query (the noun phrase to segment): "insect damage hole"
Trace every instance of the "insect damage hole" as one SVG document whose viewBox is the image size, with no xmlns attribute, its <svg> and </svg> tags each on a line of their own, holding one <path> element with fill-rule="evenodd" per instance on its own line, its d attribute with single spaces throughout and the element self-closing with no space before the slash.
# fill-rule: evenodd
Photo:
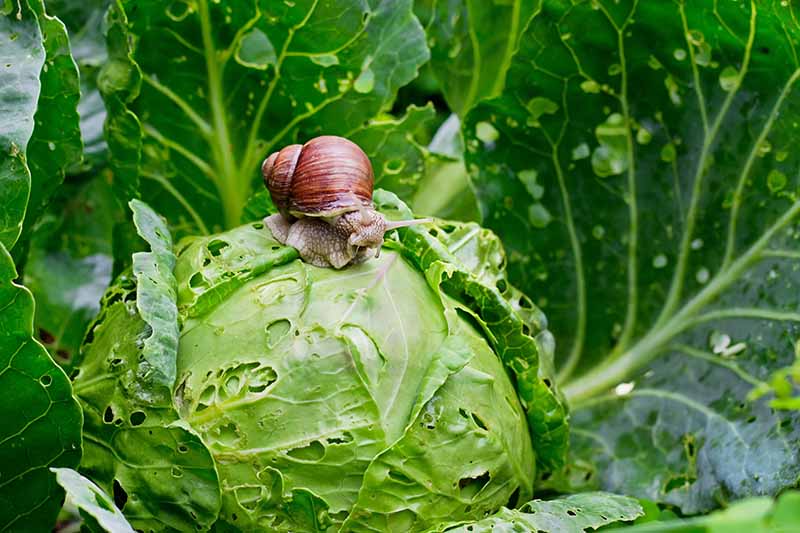
<svg viewBox="0 0 800 533">
<path fill-rule="evenodd" d="M 114 504 L 121 512 L 124 508 L 128 500 L 128 495 L 121 485 L 117 479 L 113 479 L 113 492 Z"/>
<path fill-rule="evenodd" d="M 458 485 L 462 498 L 472 498 L 480 492 L 490 481 L 491 477 L 489 472 L 486 471 L 477 476 L 461 478 L 458 482 Z"/>
</svg>

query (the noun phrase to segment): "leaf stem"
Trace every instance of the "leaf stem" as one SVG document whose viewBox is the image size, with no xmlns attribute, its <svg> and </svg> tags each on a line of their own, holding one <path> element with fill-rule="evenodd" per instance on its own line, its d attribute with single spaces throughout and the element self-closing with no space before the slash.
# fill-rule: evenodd
<svg viewBox="0 0 800 533">
<path fill-rule="evenodd" d="M 728 287 L 739 279 L 744 272 L 763 257 L 762 252 L 775 234 L 790 223 L 800 212 L 800 201 L 793 204 L 741 257 L 717 273 L 707 286 L 689 301 L 667 321 L 660 326 L 651 328 L 650 332 L 637 341 L 631 348 L 615 358 L 610 358 L 577 379 L 565 385 L 562 389 L 570 405 L 574 408 L 600 394 L 607 392 L 611 387 L 632 377 L 634 373 L 659 355 L 674 337 L 696 323 L 698 315 L 703 308 L 714 300 Z"/>
<path fill-rule="evenodd" d="M 232 227 L 238 224 L 240 220 L 245 201 L 247 182 L 243 187 L 233 159 L 233 151 L 225 115 L 224 100 L 222 93 L 222 73 L 218 64 L 218 58 L 213 38 L 210 17 L 207 0 L 199 0 L 197 3 L 201 26 L 202 37 L 208 78 L 209 102 L 212 114 L 214 134 L 211 144 L 212 153 L 217 167 L 221 174 L 214 179 L 222 201 L 226 226 Z"/>
</svg>

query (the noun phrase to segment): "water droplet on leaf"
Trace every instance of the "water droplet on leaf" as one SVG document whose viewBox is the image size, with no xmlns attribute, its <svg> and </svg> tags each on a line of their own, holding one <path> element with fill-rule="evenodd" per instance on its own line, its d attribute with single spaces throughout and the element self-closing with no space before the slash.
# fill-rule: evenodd
<svg viewBox="0 0 800 533">
<path fill-rule="evenodd" d="M 787 183 L 787 176 L 782 172 L 776 169 L 774 169 L 769 172 L 767 179 L 767 184 L 769 189 L 771 193 L 776 193 L 782 190 L 786 187 Z"/>
<path fill-rule="evenodd" d="M 698 283 L 703 284 L 707 283 L 710 277 L 710 273 L 708 269 L 702 266 L 697 272 L 695 277 Z"/>
<path fill-rule="evenodd" d="M 495 142 L 499 137 L 499 133 L 495 127 L 490 123 L 486 121 L 481 121 L 476 124 L 475 133 L 476 137 L 486 144 L 490 144 Z"/>
<path fill-rule="evenodd" d="M 726 66 L 720 73 L 719 78 L 719 82 L 722 89 L 727 92 L 730 92 L 734 90 L 738 87 L 739 79 L 739 71 L 734 68 L 730 66 Z"/>
<path fill-rule="evenodd" d="M 675 49 L 673 53 L 674 58 L 679 61 L 683 61 L 686 57 L 687 54 L 685 50 L 678 48 L 680 49 Z"/>
<path fill-rule="evenodd" d="M 584 142 L 573 148 L 572 153 L 572 160 L 577 160 L 584 159 L 590 156 L 590 149 L 587 143 Z"/>
<path fill-rule="evenodd" d="M 545 206 L 539 203 L 535 203 L 528 208 L 528 218 L 532 225 L 537 228 L 545 228 L 552 220 L 552 216 Z"/>
<path fill-rule="evenodd" d="M 363 94 L 368 93 L 372 91 L 374 87 L 375 81 L 374 73 L 371 69 L 367 68 L 361 72 L 361 73 L 355 81 L 353 86 L 355 91 Z"/>
<path fill-rule="evenodd" d="M 653 262 L 652 263 L 654 268 L 660 269 L 666 266 L 668 261 L 666 255 L 662 254 L 659 254 L 653 258 Z"/>
<path fill-rule="evenodd" d="M 596 128 L 595 133 L 600 144 L 593 152 L 591 161 L 594 172 L 600 177 L 606 177 L 620 174 L 628 168 L 627 126 L 622 115 L 615 113 L 610 115 L 605 122 Z"/>
</svg>

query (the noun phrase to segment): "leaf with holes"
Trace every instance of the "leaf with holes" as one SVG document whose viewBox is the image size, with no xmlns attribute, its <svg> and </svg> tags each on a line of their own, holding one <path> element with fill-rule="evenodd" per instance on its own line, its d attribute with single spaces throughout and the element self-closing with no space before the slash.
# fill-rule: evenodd
<svg viewBox="0 0 800 533">
<path fill-rule="evenodd" d="M 81 457 L 81 431 L 82 421 L 80 409 L 73 396 L 68 378 L 33 337 L 34 302 L 29 290 L 14 283 L 17 276 L 12 260 L 4 246 L 0 243 L 0 370 L 0 386 L 6 395 L 0 405 L 0 463 L 0 528 L 4 531 L 45 531 L 53 528 L 63 494 L 48 467 L 76 467 Z"/>
<path fill-rule="evenodd" d="M 509 72 L 504 95 L 479 105 L 465 120 L 466 157 L 487 225 L 499 232 L 508 250 L 510 279 L 542 306 L 560 343 L 558 357 L 563 390 L 574 409 L 573 468 L 551 483 L 564 489 L 567 479 L 676 505 L 686 513 L 702 512 L 731 499 L 754 494 L 773 494 L 796 483 L 800 472 L 800 411 L 783 409 L 798 389 L 784 369 L 797 358 L 800 329 L 800 225 L 800 156 L 792 147 L 800 129 L 800 100 L 798 96 L 800 27 L 794 3 L 775 1 L 702 1 L 650 2 L 590 0 L 546 2 L 529 27 Z"/>
<path fill-rule="evenodd" d="M 124 272 L 104 295 L 100 313 L 89 330 L 82 349 L 83 361 L 74 382 L 76 394 L 81 401 L 85 418 L 84 431 L 85 451 L 80 470 L 114 497 L 116 506 L 123 510 L 137 529 L 178 529 L 208 528 L 216 519 L 220 508 L 220 489 L 215 465 L 208 450 L 198 435 L 181 423 L 172 401 L 177 359 L 178 323 L 175 280 L 172 271 L 175 262 L 170 235 L 163 220 L 141 201 L 131 201 L 136 228 L 151 247 L 151 252 L 138 252 L 133 259 L 133 272 Z M 169 513 L 162 512 L 166 505 L 171 509 Z"/>
<path fill-rule="evenodd" d="M 316 2 L 311 0 L 277 3 L 214 1 L 207 0 L 164 2 L 152 0 L 142 2 L 122 1 L 110 14 L 109 44 L 110 62 L 101 75 L 100 85 L 109 109 L 107 125 L 112 166 L 124 171 L 125 186 L 149 201 L 170 220 L 178 235 L 236 226 L 255 184 L 260 183 L 259 165 L 270 152 L 320 134 L 352 135 L 393 100 L 397 89 L 415 77 L 418 66 L 429 58 L 424 34 L 412 12 L 410 0 Z M 138 188 L 137 179 L 145 180 L 148 185 Z"/>
<path fill-rule="evenodd" d="M 67 468 L 51 468 L 58 482 L 67 493 L 68 498 L 78 508 L 86 526 L 91 531 L 114 533 L 134 533 L 133 529 L 119 510 L 115 506 L 111 498 L 97 486 L 74 470 Z"/>
<path fill-rule="evenodd" d="M 518 509 L 502 509 L 494 515 L 475 522 L 462 524 L 457 527 L 448 527 L 445 531 L 455 533 L 490 533 L 507 530 L 522 533 L 582 533 L 619 522 L 630 522 L 643 515 L 643 511 L 639 503 L 632 498 L 609 493 L 591 492 L 577 494 L 554 500 L 533 500 L 523 505 Z M 427 533 L 436 533 L 443 530 L 432 530 Z"/>
</svg>

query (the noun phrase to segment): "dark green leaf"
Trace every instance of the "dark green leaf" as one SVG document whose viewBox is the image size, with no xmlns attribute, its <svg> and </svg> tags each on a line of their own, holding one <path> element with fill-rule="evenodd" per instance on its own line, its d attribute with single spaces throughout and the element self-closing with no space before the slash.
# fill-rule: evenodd
<svg viewBox="0 0 800 533">
<path fill-rule="evenodd" d="M 107 95 L 109 140 L 113 166 L 133 176 L 141 153 L 141 178 L 148 182 L 141 195 L 167 216 L 179 235 L 237 225 L 255 182 L 260 184 L 259 166 L 264 157 L 286 144 L 324 133 L 349 136 L 391 103 L 398 88 L 410 81 L 429 56 L 421 27 L 411 11 L 411 0 L 387 0 L 356 3 L 346 0 L 331 3 L 306 0 L 288 3 L 264 3 L 202 0 L 196 3 L 150 1 L 122 3 L 128 10 L 129 24 L 125 24 L 120 10 L 115 8 L 109 32 L 110 63 L 101 76 L 103 92 Z M 133 56 L 143 74 L 139 84 L 135 65 L 128 62 L 126 53 L 129 42 L 135 42 Z M 137 116 L 141 123 L 143 148 L 137 151 Z"/>
<path fill-rule="evenodd" d="M 773 494 L 797 481 L 799 474 L 800 412 L 771 410 L 771 392 L 791 396 L 792 385 L 784 378 L 769 382 L 771 374 L 795 361 L 800 330 L 800 278 L 798 274 L 800 154 L 792 148 L 800 118 L 798 91 L 800 29 L 791 3 L 776 1 L 611 2 L 595 1 L 548 1 L 530 25 L 508 75 L 504 96 L 481 104 L 469 115 L 464 126 L 468 160 L 487 225 L 500 233 L 508 250 L 510 278 L 545 309 L 559 341 L 562 388 L 574 407 L 574 460 L 568 476 L 611 490 L 678 505 L 683 512 L 701 512 L 729 499 L 754 494 Z"/>
<path fill-rule="evenodd" d="M 34 119 L 34 129 L 27 147 L 26 160 L 31 176 L 31 190 L 25 217 L 22 239 L 27 238 L 36 222 L 53 195 L 63 181 L 67 169 L 81 160 L 83 146 L 80 133 L 77 107 L 80 96 L 80 89 L 78 69 L 71 55 L 70 44 L 66 29 L 61 21 L 45 12 L 44 0 L 28 0 L 29 5 L 36 15 L 41 29 L 46 58 L 40 73 L 41 90 Z"/>
<path fill-rule="evenodd" d="M 55 474 L 58 482 L 67 493 L 68 497 L 73 504 L 77 506 L 85 520 L 90 521 L 100 529 L 93 527 L 92 531 L 103 531 L 109 533 L 134 533 L 133 529 L 119 510 L 115 506 L 111 497 L 89 480 L 74 470 L 67 468 L 50 468 Z"/>
<path fill-rule="evenodd" d="M 112 258 L 112 229 L 120 209 L 110 188 L 101 175 L 85 183 L 77 184 L 65 183 L 38 224 L 32 237 L 24 271 L 24 283 L 32 292 L 36 301 L 35 328 L 39 339 L 57 362 L 69 372 L 76 360 L 82 340 L 88 326 L 99 310 L 100 299 L 111 280 Z"/>
<path fill-rule="evenodd" d="M 81 457 L 81 411 L 73 396 L 68 378 L 33 337 L 34 302 L 29 290 L 12 282 L 17 276 L 11 257 L 0 244 L 0 370 L 0 389 L 4 391 L 4 400 L 0 404 L 0 496 L 0 530 L 12 532 L 46 531 L 52 528 L 61 505 L 63 494 L 48 467 L 76 467 Z"/>
<path fill-rule="evenodd" d="M 361 128 L 352 132 L 349 138 L 363 149 L 372 162 L 375 178 L 375 186 L 392 191 L 402 198 L 409 199 L 426 173 L 426 153 L 424 148 L 415 142 L 414 135 L 435 117 L 434 107 L 430 104 L 424 107 L 410 106 L 402 118 L 396 119 L 390 116 L 376 118 Z"/>
<path fill-rule="evenodd" d="M 415 11 L 425 27 L 431 52 L 432 70 L 440 82 L 444 96 L 451 110 L 462 116 L 480 100 L 499 95 L 502 90 L 506 73 L 523 32 L 539 4 L 538 0 L 510 0 L 499 2 L 476 0 L 439 1 L 435 0 L 418 0 L 415 5 Z"/>
<path fill-rule="evenodd" d="M 432 530 L 428 533 L 433 533 L 445 531 L 455 533 L 496 533 L 500 531 L 512 531 L 518 533 L 581 533 L 619 522 L 632 521 L 643 514 L 642 508 L 635 499 L 610 493 L 592 492 L 577 494 L 554 500 L 535 500 L 527 503 L 518 509 L 503 508 L 497 513 L 479 521 L 464 523 L 458 527 Z"/>
<path fill-rule="evenodd" d="M 0 243 L 9 249 L 14 245 L 21 232 L 31 186 L 30 171 L 26 163 L 26 154 L 34 126 L 34 119 L 41 87 L 39 76 L 45 57 L 42 36 L 36 17 L 25 2 L 21 2 L 6 14 L 0 14 L 0 85 L 3 89 L 0 99 L 0 116 L 4 117 L 0 130 Z"/>
<path fill-rule="evenodd" d="M 81 135 L 84 145 L 84 159 L 81 165 L 70 169 L 70 174 L 100 167 L 106 160 L 107 144 L 103 135 L 103 126 L 106 116 L 105 107 L 97 87 L 97 79 L 100 68 L 105 64 L 108 55 L 105 47 L 104 16 L 110 3 L 110 0 L 48 0 L 47 5 L 49 11 L 59 17 L 65 24 L 69 33 L 73 56 L 80 70 L 81 96 L 78 106 Z"/>
</svg>

